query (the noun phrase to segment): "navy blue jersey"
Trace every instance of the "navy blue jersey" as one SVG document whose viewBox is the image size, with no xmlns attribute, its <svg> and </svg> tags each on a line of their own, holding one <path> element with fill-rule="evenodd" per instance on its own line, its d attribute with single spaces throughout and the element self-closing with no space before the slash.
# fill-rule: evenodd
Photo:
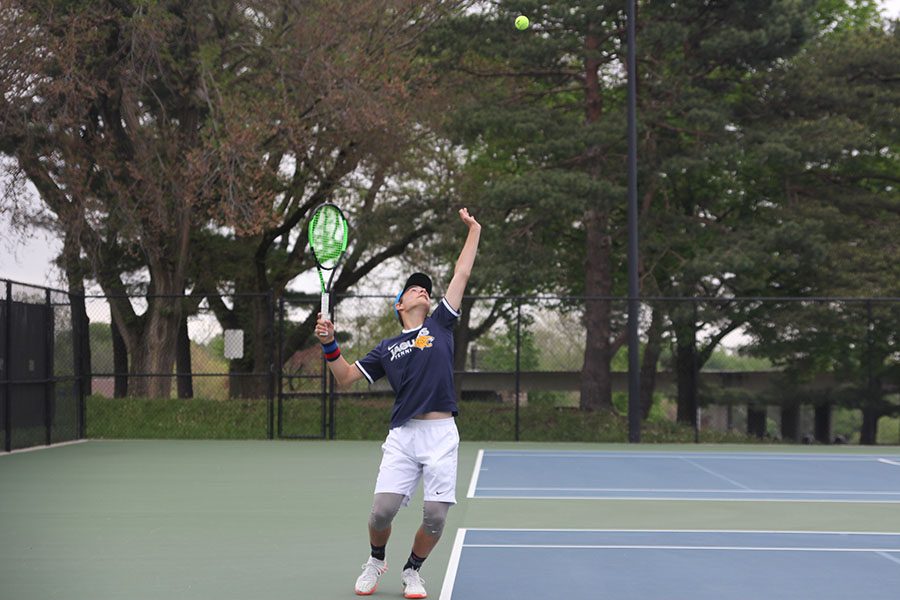
<svg viewBox="0 0 900 600">
<path fill-rule="evenodd" d="M 386 375 L 396 397 L 391 416 L 391 428 L 399 427 L 416 415 L 434 411 L 452 412 L 455 417 L 458 411 L 453 378 L 453 359 L 454 355 L 453 328 L 460 314 L 449 305 L 446 299 L 442 299 L 438 306 L 419 328 L 404 331 L 398 336 L 383 340 L 366 356 L 354 363 L 371 384 Z"/>
</svg>

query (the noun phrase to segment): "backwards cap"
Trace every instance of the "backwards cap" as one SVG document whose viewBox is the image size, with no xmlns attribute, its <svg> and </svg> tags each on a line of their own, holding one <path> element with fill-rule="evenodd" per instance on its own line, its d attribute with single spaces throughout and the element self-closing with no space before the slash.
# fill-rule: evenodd
<svg viewBox="0 0 900 600">
<path fill-rule="evenodd" d="M 403 294 L 410 288 L 416 286 L 424 288 L 430 296 L 432 292 L 432 281 L 426 274 L 417 272 L 409 276 L 402 288 L 395 298 L 394 303 L 394 307 L 400 300 Z M 395 314 L 399 317 L 399 312 L 394 308 Z"/>
</svg>

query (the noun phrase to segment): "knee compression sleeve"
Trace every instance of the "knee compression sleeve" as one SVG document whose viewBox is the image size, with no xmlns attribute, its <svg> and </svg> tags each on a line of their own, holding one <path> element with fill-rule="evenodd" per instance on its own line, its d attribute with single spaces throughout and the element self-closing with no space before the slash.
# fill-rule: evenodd
<svg viewBox="0 0 900 600">
<path fill-rule="evenodd" d="M 428 534 L 436 538 L 440 538 L 445 524 L 447 515 L 451 504 L 444 502 L 425 501 L 423 512 L 423 527 Z"/>
<path fill-rule="evenodd" d="M 403 494 L 385 493 L 375 494 L 371 513 L 369 519 L 369 524 L 375 531 L 382 531 L 388 528 L 396 515 L 401 505 L 404 498 Z"/>
</svg>

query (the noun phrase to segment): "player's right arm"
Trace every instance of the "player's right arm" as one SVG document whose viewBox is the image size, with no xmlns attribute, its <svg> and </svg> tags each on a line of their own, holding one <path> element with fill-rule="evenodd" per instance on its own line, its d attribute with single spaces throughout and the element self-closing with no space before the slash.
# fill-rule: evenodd
<svg viewBox="0 0 900 600">
<path fill-rule="evenodd" d="M 341 354 L 335 359 L 326 362 L 336 381 L 338 387 L 344 388 L 348 387 L 363 377 L 363 375 L 355 365 L 349 363 Z M 328 319 L 323 317 L 320 312 L 317 322 L 315 332 L 324 347 L 330 345 L 334 340 L 334 325 Z"/>
</svg>

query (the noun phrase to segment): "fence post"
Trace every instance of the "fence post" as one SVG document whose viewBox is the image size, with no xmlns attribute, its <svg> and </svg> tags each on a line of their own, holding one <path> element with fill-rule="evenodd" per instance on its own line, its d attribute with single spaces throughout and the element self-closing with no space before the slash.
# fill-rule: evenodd
<svg viewBox="0 0 900 600">
<path fill-rule="evenodd" d="M 275 359 L 276 355 L 280 355 L 280 350 L 276 350 L 274 343 L 275 337 L 274 333 L 275 306 L 273 300 L 273 292 L 270 288 L 266 293 L 267 313 L 267 333 L 266 331 L 267 344 L 269 351 L 268 355 L 269 371 L 268 386 L 267 393 L 268 397 L 267 410 L 267 439 L 272 440 L 274 436 L 274 399 L 276 387 L 276 376 L 278 376 L 280 369 L 276 369 Z"/>
<path fill-rule="evenodd" d="M 867 380 L 866 397 L 866 407 L 863 412 L 863 421 L 861 435 L 861 442 L 875 444 L 877 440 L 877 431 L 878 413 L 876 412 L 875 401 L 877 397 L 876 383 L 873 369 L 874 339 L 874 322 L 872 301 L 867 299 L 866 304 L 867 323 L 866 330 L 866 348 L 865 355 Z"/>
<path fill-rule="evenodd" d="M 49 289 L 45 289 L 45 303 L 46 313 L 44 358 L 45 362 L 44 373 L 44 401 L 45 445 L 49 446 L 52 442 L 52 407 L 55 388 L 54 381 L 54 314 L 52 303 L 51 293 Z"/>
<path fill-rule="evenodd" d="M 84 367 L 84 339 L 87 334 L 85 301 L 83 295 L 81 297 L 70 291 L 68 295 L 72 326 L 73 373 L 76 402 L 76 439 L 84 439 L 84 407 L 85 385 L 84 377 L 86 369 Z"/>
<path fill-rule="evenodd" d="M 278 308 L 278 318 L 277 345 L 276 349 L 278 362 L 276 371 L 277 375 L 277 410 L 278 414 L 277 423 L 277 435 L 280 439 L 283 434 L 283 368 L 284 362 L 283 351 L 284 339 L 283 341 L 284 325 L 284 296 L 279 297 Z"/>
<path fill-rule="evenodd" d="M 694 433 L 695 443 L 700 443 L 701 411 L 699 393 L 699 376 L 697 347 L 698 299 L 693 297 L 692 302 L 692 357 L 692 392 L 695 410 L 694 417 Z"/>
<path fill-rule="evenodd" d="M 517 305 L 516 334 L 515 376 L 515 433 L 514 437 L 515 441 L 520 441 L 520 395 L 521 351 L 521 298 L 517 298 Z"/>
<path fill-rule="evenodd" d="M 5 379 L 4 410 L 5 450 L 7 452 L 11 452 L 11 440 L 12 436 L 11 425 L 11 414 L 10 416 L 12 386 L 10 382 L 12 376 L 11 369 L 11 336 L 12 320 L 11 316 L 12 310 L 12 285 L 11 281 L 6 281 L 5 291 L 6 293 L 5 330 L 6 334 L 5 339 L 5 351 L 4 356 L 5 360 L 4 369 Z"/>
<path fill-rule="evenodd" d="M 323 352 L 323 369 L 328 382 L 328 439 L 335 440 L 335 413 L 336 391 L 336 382 L 330 371 L 324 358 Z M 335 322 L 336 308 L 336 302 L 332 301 L 330 304 L 330 319 L 333 324 Z"/>
</svg>

